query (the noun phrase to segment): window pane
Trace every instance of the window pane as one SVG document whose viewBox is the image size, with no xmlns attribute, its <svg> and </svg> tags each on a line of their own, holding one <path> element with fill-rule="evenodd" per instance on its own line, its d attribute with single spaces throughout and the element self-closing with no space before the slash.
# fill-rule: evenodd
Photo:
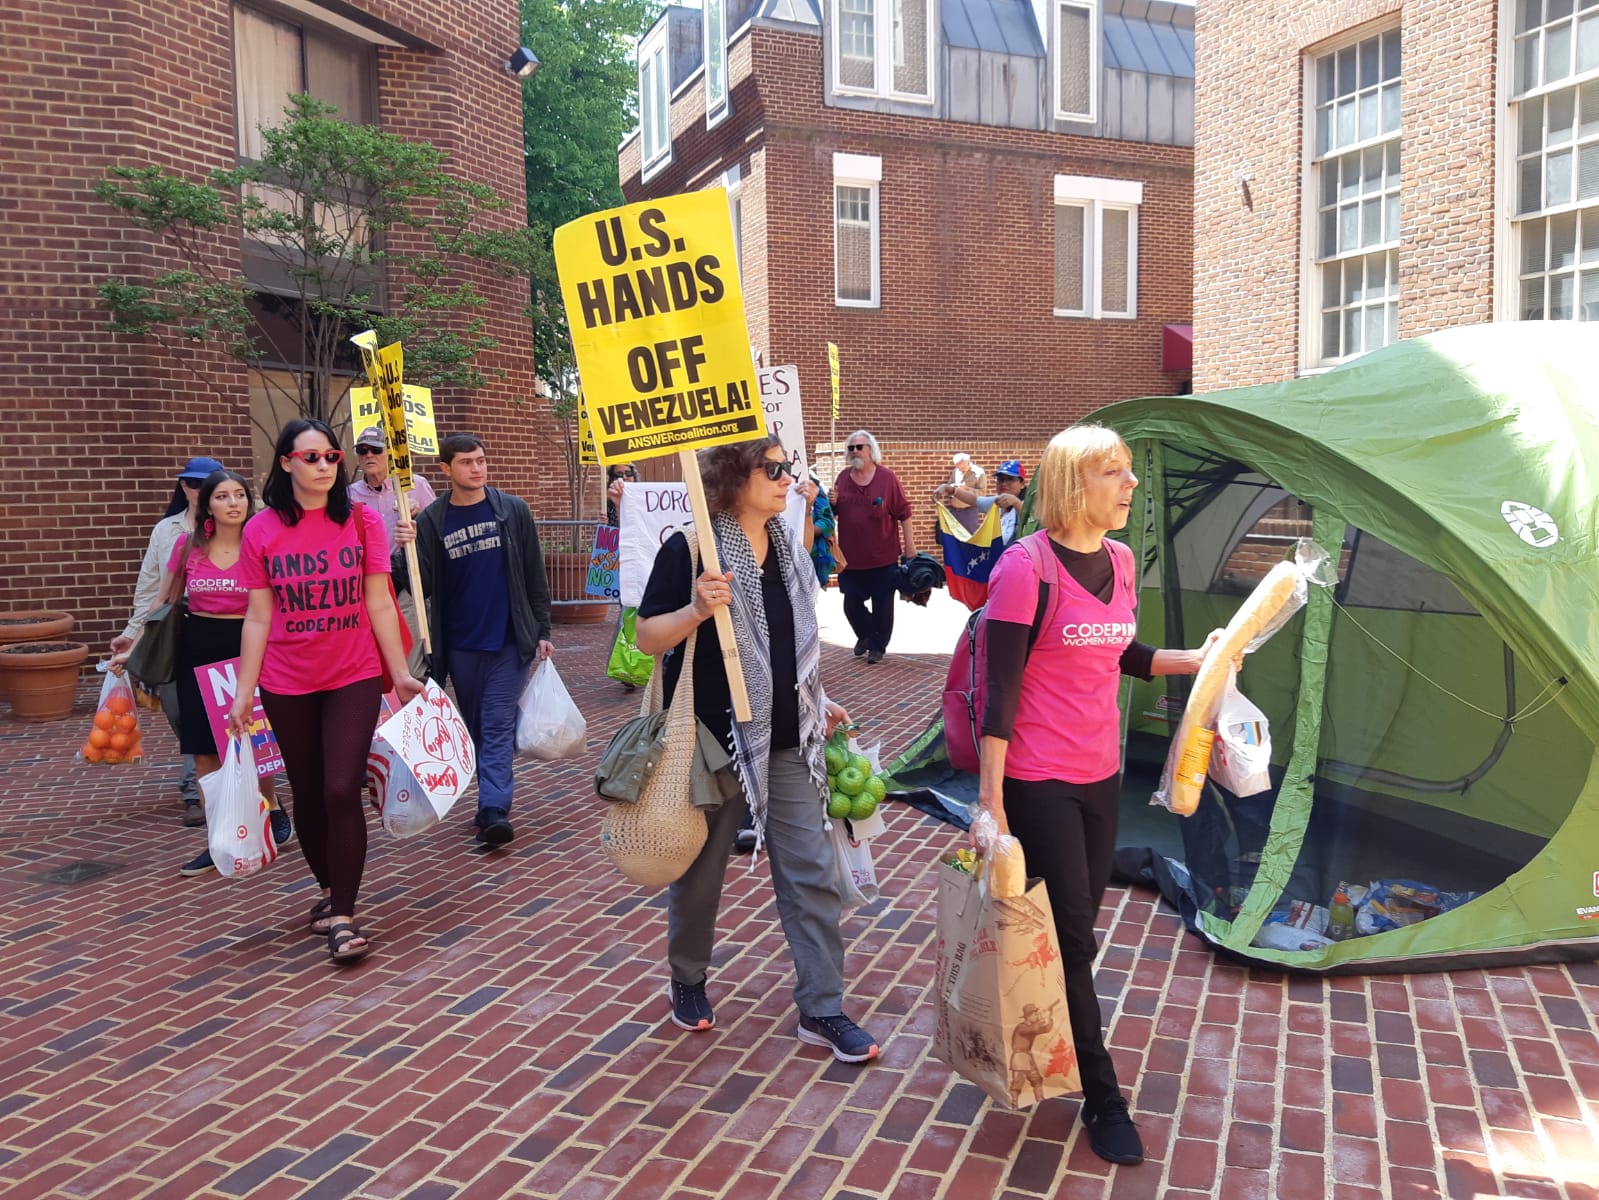
<svg viewBox="0 0 1599 1200">
<path fill-rule="evenodd" d="M 1514 91 L 1519 94 L 1539 85 L 1538 56 L 1540 41 L 1539 35 L 1533 34 L 1519 39 L 1515 42 L 1515 62 Z"/>
<path fill-rule="evenodd" d="M 1085 311 L 1084 280 L 1085 223 L 1088 213 L 1087 207 L 1078 205 L 1057 205 L 1055 209 L 1055 271 L 1054 306 L 1057 311 Z"/>
<path fill-rule="evenodd" d="M 1545 205 L 1552 206 L 1568 203 L 1571 199 L 1573 179 L 1572 156 L 1570 151 L 1549 155 L 1546 160 L 1545 189 Z"/>
<path fill-rule="evenodd" d="M 875 49 L 875 0 L 840 0 L 840 83 L 848 87 L 876 89 Z"/>
<path fill-rule="evenodd" d="M 275 127 L 284 120 L 284 109 L 289 95 L 303 91 L 305 87 L 302 71 L 300 32 L 296 27 L 245 7 L 237 5 L 234 9 L 237 101 L 240 157 L 248 159 L 259 158 L 264 148 L 259 127 Z"/>
<path fill-rule="evenodd" d="M 1525 159 L 1520 162 L 1517 213 L 1527 213 L 1536 211 L 1541 207 L 1540 198 L 1542 174 L 1541 169 L 1541 160 L 1536 156 Z"/>
<path fill-rule="evenodd" d="M 1547 145 L 1564 145 L 1572 139 L 1575 114 L 1576 94 L 1575 89 L 1566 89 L 1547 96 Z"/>
<path fill-rule="evenodd" d="M 1577 319 L 1589 321 L 1599 319 L 1599 272 L 1591 271 L 1581 275 L 1579 284 L 1580 301 Z"/>
<path fill-rule="evenodd" d="M 1549 265 L 1551 269 L 1569 269 L 1575 265 L 1576 251 L 1576 227 L 1577 217 L 1575 213 L 1565 213 L 1549 218 Z"/>
<path fill-rule="evenodd" d="M 1381 130 L 1385 133 L 1397 132 L 1400 128 L 1401 108 L 1400 84 L 1394 83 L 1384 87 L 1381 94 Z"/>
<path fill-rule="evenodd" d="M 1382 240 L 1387 241 L 1396 241 L 1400 235 L 1399 217 L 1400 211 L 1400 198 L 1398 193 L 1391 193 L 1385 199 L 1384 232 Z"/>
<path fill-rule="evenodd" d="M 1320 236 L 1318 244 L 1318 257 L 1332 257 L 1338 252 L 1337 241 L 1337 213 L 1335 209 L 1327 209 L 1321 214 L 1320 231 Z"/>
<path fill-rule="evenodd" d="M 1361 246 L 1376 245 L 1383 241 L 1382 218 L 1382 201 L 1380 197 L 1374 197 L 1363 202 L 1361 206 L 1361 217 L 1362 227 Z"/>
<path fill-rule="evenodd" d="M 1101 287 L 1102 311 L 1112 313 L 1125 313 L 1130 311 L 1130 241 L 1131 228 L 1130 215 L 1126 210 L 1104 209 L 1101 218 L 1103 243 L 1101 259 L 1102 273 Z"/>
<path fill-rule="evenodd" d="M 1337 87 L 1339 95 L 1349 95 L 1357 91 L 1356 62 L 1356 51 L 1354 47 L 1349 47 L 1337 52 L 1337 64 L 1338 70 Z"/>
<path fill-rule="evenodd" d="M 1550 320 L 1572 320 L 1574 315 L 1574 277 L 1570 275 L 1551 276 L 1548 281 L 1548 292 L 1547 315 Z"/>
<path fill-rule="evenodd" d="M 1580 259 L 1583 264 L 1592 264 L 1599 263 L 1599 210 L 1586 210 L 1581 214 Z"/>
<path fill-rule="evenodd" d="M 1382 34 L 1382 51 L 1383 55 L 1382 78 L 1386 81 L 1396 81 L 1400 78 L 1401 50 L 1401 37 L 1398 29 Z"/>
<path fill-rule="evenodd" d="M 1324 358 L 1333 358 L 1341 356 L 1340 344 L 1341 314 L 1339 310 L 1333 309 L 1323 313 L 1322 326 L 1322 346 L 1321 353 Z"/>
<path fill-rule="evenodd" d="M 1543 319 L 1544 315 L 1543 297 L 1544 293 L 1544 281 L 1542 276 L 1524 281 L 1522 291 L 1522 319 L 1531 320 Z"/>
<path fill-rule="evenodd" d="M 1316 65 L 1317 85 L 1317 104 L 1326 105 L 1332 98 L 1335 93 L 1334 88 L 1334 61 L 1332 56 L 1325 56 L 1318 60 Z"/>
<path fill-rule="evenodd" d="M 1577 200 L 1591 200 L 1599 197 L 1599 143 L 1583 146 L 1578 153 Z"/>
<path fill-rule="evenodd" d="M 1592 80 L 1582 85 L 1579 92 L 1578 137 L 1585 139 L 1599 134 L 1599 80 Z"/>
<path fill-rule="evenodd" d="M 893 90 L 900 93 L 920 96 L 929 94 L 927 53 L 928 37 L 928 0 L 893 0 Z"/>
<path fill-rule="evenodd" d="M 873 269 L 871 235 L 872 188 L 840 185 L 835 188 L 836 204 L 835 234 L 837 297 L 842 300 L 869 301 L 873 300 L 872 281 Z"/>
<path fill-rule="evenodd" d="M 1355 140 L 1356 121 L 1355 100 L 1349 99 L 1340 102 L 1337 107 L 1336 120 L 1336 144 L 1340 146 L 1352 144 Z"/>
<path fill-rule="evenodd" d="M 1578 23 L 1577 44 L 1577 73 L 1585 72 L 1599 66 L 1599 14 L 1584 16 Z"/>
<path fill-rule="evenodd" d="M 1545 34 L 1544 67 L 1544 82 L 1554 82 L 1568 77 L 1571 72 L 1571 57 L 1573 40 L 1571 24 L 1567 23 L 1548 29 Z"/>
<path fill-rule="evenodd" d="M 1546 24 L 1561 21 L 1571 16 L 1573 9 L 1572 0 L 1546 0 L 1544 20 Z"/>
<path fill-rule="evenodd" d="M 1379 115 L 1379 97 L 1374 91 L 1362 94 L 1359 98 L 1359 138 L 1363 140 L 1375 137 L 1378 133 Z"/>
<path fill-rule="evenodd" d="M 1090 112 L 1092 51 L 1091 40 L 1091 18 L 1088 10 L 1072 5 L 1061 5 L 1059 11 L 1059 51 L 1058 110 L 1065 113 L 1086 115 Z"/>
<path fill-rule="evenodd" d="M 1543 273 L 1546 266 L 1546 238 L 1547 220 L 1533 220 L 1522 223 L 1521 228 L 1521 274 Z"/>
<path fill-rule="evenodd" d="M 1359 85 L 1362 89 L 1375 87 L 1379 83 L 1380 38 L 1370 38 L 1358 46 L 1359 68 Z"/>
<path fill-rule="evenodd" d="M 1519 0 L 1517 6 L 1516 33 L 1522 33 L 1535 28 L 1542 24 L 1542 0 Z"/>
</svg>

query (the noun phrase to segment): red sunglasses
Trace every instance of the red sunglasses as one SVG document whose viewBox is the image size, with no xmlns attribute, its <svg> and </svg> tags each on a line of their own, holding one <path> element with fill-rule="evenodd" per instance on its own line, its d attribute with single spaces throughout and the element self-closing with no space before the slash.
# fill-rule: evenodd
<svg viewBox="0 0 1599 1200">
<path fill-rule="evenodd" d="M 329 465 L 339 465 L 345 456 L 343 451 L 335 449 L 324 451 L 312 450 L 292 451 L 286 457 L 299 459 L 310 465 L 316 465 L 321 461 L 325 459 Z"/>
</svg>

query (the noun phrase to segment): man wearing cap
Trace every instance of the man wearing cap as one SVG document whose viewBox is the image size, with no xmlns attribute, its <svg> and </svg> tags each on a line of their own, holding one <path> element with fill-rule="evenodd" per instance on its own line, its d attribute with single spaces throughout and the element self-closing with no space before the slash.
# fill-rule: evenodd
<svg viewBox="0 0 1599 1200">
<path fill-rule="evenodd" d="M 1004 543 L 1009 544 L 1015 538 L 1019 514 L 1025 502 L 1025 470 L 1019 460 L 1013 459 L 1000 463 L 995 472 L 996 495 L 979 497 L 973 489 L 963 486 L 943 485 L 935 491 L 935 497 L 975 508 L 980 516 L 996 505 L 1001 508 L 1001 532 Z"/>
<path fill-rule="evenodd" d="M 166 516 L 152 529 L 138 575 L 130 618 L 122 633 L 110 641 L 113 656 L 130 649 L 159 593 L 163 572 L 179 539 L 193 532 L 195 508 L 202 482 L 213 473 L 224 469 L 220 461 L 198 455 L 188 460 L 180 471 Z M 189 826 L 205 825 L 205 817 L 197 782 L 195 761 L 192 755 L 183 755 L 183 772 L 177 785 L 185 806 L 184 825 Z M 175 681 L 155 688 L 175 737 L 178 732 L 178 699 Z"/>
<path fill-rule="evenodd" d="M 355 440 L 355 453 L 361 476 L 349 485 L 349 494 L 351 501 L 370 505 L 382 517 L 391 547 L 394 543 L 394 532 L 399 520 L 399 491 L 397 483 L 390 475 L 386 438 L 382 430 L 374 426 L 362 430 Z M 419 632 L 415 599 L 410 594 L 407 576 L 402 576 L 405 586 L 396 586 L 399 610 L 412 635 L 412 646 L 407 658 L 408 670 L 417 678 L 425 678 L 426 655 Z M 413 518 L 436 499 L 436 494 L 420 471 L 413 470 L 413 487 L 406 497 Z"/>
</svg>

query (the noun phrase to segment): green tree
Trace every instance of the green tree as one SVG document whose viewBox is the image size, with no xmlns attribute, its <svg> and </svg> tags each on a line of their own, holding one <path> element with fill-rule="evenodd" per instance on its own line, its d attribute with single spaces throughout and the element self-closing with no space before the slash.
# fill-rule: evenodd
<svg viewBox="0 0 1599 1200">
<path fill-rule="evenodd" d="M 347 375 L 353 357 L 347 339 L 354 332 L 374 328 L 381 344 L 404 342 L 407 380 L 426 386 L 480 387 L 489 380 L 474 359 L 499 343 L 486 332 L 486 299 L 461 272 L 466 266 L 485 266 L 504 277 L 530 279 L 548 256 L 547 240 L 494 216 L 507 205 L 490 187 L 451 175 L 446 154 L 430 144 L 337 119 L 335 109 L 304 94 L 290 97 L 283 124 L 263 130 L 262 158 L 197 181 L 155 166 L 118 167 L 96 185 L 96 194 L 140 228 L 156 234 L 175 251 L 181 266 L 143 283 L 111 278 L 98 287 L 114 332 L 155 339 L 188 361 L 185 344 L 215 342 L 255 369 L 271 400 L 277 428 L 290 416 L 314 416 L 337 428 L 346 423 L 335 376 Z M 235 231 L 276 285 L 266 289 L 214 254 L 215 235 Z M 285 341 L 299 352 L 292 387 L 261 367 L 264 359 L 285 357 Z M 276 353 L 259 319 L 270 316 Z M 269 439 L 277 433 L 252 413 L 253 421 Z"/>
<path fill-rule="evenodd" d="M 547 410 L 560 434 L 558 446 L 566 468 L 573 518 L 579 516 L 585 478 L 578 460 L 577 431 L 578 378 L 568 325 L 550 246 L 554 229 L 572 219 L 623 203 L 618 174 L 617 147 L 636 123 L 636 43 L 659 13 L 661 0 L 521 0 L 522 41 L 539 55 L 542 64 L 523 86 L 528 217 L 545 251 L 533 269 L 534 343 L 538 375 L 549 391 Z"/>
</svg>

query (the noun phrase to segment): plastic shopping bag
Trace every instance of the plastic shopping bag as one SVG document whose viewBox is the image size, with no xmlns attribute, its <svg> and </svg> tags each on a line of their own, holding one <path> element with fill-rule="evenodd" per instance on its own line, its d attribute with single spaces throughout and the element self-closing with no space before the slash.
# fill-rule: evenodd
<svg viewBox="0 0 1599 1200">
<path fill-rule="evenodd" d="M 110 672 L 102 663 L 99 668 L 105 675 L 91 728 L 77 756 L 82 761 L 98 764 L 136 763 L 142 761 L 142 741 L 137 701 L 128 675 Z"/>
<path fill-rule="evenodd" d="M 383 828 L 392 835 L 399 837 L 415 836 L 439 822 L 439 814 L 414 774 L 392 746 L 379 737 L 375 737 L 368 754 L 367 781 Z"/>
<path fill-rule="evenodd" d="M 520 699 L 516 738 L 518 752 L 542 760 L 555 760 L 580 754 L 585 746 L 586 722 L 561 680 L 552 660 L 547 658 L 538 663 Z"/>
<path fill-rule="evenodd" d="M 608 663 L 607 675 L 611 679 L 638 687 L 647 685 L 655 660 L 638 649 L 636 641 L 637 607 L 625 607 Z"/>
<path fill-rule="evenodd" d="M 869 842 L 850 838 L 845 820 L 828 820 L 827 825 L 834 850 L 835 872 L 835 883 L 843 902 L 843 911 L 848 912 L 875 902 L 880 896 Z"/>
<path fill-rule="evenodd" d="M 1269 723 L 1265 714 L 1237 689 L 1237 673 L 1235 669 L 1230 675 L 1218 711 L 1209 774 L 1212 780 L 1237 796 L 1249 796 L 1268 790 L 1271 786 L 1269 771 L 1271 752 Z"/>
<path fill-rule="evenodd" d="M 258 871 L 277 857 L 277 847 L 271 833 L 268 802 L 260 792 L 251 746 L 247 739 L 230 738 L 226 755 L 220 768 L 198 780 L 205 804 L 210 852 L 219 873 L 225 876 L 244 875 Z"/>
</svg>

